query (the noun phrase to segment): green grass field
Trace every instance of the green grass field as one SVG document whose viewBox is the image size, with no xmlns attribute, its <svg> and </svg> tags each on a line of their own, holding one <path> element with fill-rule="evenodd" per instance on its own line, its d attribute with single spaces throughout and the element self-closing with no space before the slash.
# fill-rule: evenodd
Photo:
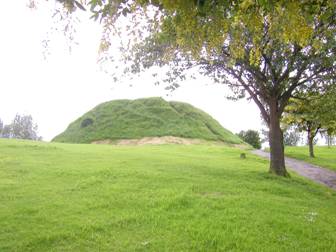
<svg viewBox="0 0 336 252">
<path fill-rule="evenodd" d="M 292 179 L 276 177 L 267 173 L 268 167 L 267 161 L 250 154 L 243 160 L 239 158 L 241 150 L 222 146 L 186 146 L 176 145 L 127 147 L 102 145 L 80 145 L 9 140 L 0 140 L 0 251 L 259 251 L 336 251 L 336 192 L 292 174 Z"/>
<path fill-rule="evenodd" d="M 285 153 L 287 156 L 302 160 L 316 165 L 334 170 L 336 170 L 336 146 L 331 146 L 333 147 L 329 148 L 326 146 L 314 146 L 315 158 L 311 158 L 309 157 L 309 153 L 308 146 L 292 147 L 289 146 L 285 148 Z"/>
</svg>

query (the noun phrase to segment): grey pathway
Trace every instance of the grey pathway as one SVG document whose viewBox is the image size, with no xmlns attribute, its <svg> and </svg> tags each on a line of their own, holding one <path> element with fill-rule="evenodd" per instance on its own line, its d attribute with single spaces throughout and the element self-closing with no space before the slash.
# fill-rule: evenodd
<svg viewBox="0 0 336 252">
<path fill-rule="evenodd" d="M 292 170 L 294 171 L 298 174 L 314 181 L 325 185 L 336 190 L 336 172 L 331 171 L 321 167 L 298 160 L 291 158 L 286 157 L 285 159 L 286 165 L 287 168 Z M 260 156 L 265 158 L 269 158 L 269 153 L 261 150 L 253 150 L 252 153 Z"/>
</svg>

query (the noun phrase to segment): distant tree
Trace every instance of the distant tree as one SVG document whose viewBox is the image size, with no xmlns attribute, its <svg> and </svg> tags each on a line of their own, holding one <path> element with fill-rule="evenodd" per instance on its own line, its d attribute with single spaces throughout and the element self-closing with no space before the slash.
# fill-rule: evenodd
<svg viewBox="0 0 336 252">
<path fill-rule="evenodd" d="M 3 123 L 0 119 L 0 130 L 1 128 L 0 134 L 1 132 L 0 137 L 5 138 L 30 139 L 33 140 L 41 140 L 42 138 L 37 135 L 37 128 L 38 130 L 37 124 L 34 123 L 31 115 L 24 115 L 16 114 L 11 124 L 5 125 L 3 127 Z"/>
<path fill-rule="evenodd" d="M 3 126 L 4 128 L 3 122 L 0 117 L 0 137 L 2 136 Z"/>
<path fill-rule="evenodd" d="M 12 138 L 38 140 L 37 131 L 38 127 L 37 126 L 33 121 L 33 119 L 31 115 L 21 115 L 17 114 L 12 122 L 11 127 Z"/>
<path fill-rule="evenodd" d="M 335 145 L 336 141 L 336 137 L 334 136 L 327 135 L 326 138 L 326 142 L 329 148 L 333 145 Z"/>
<path fill-rule="evenodd" d="M 285 130 L 284 133 L 284 145 L 287 146 L 297 146 L 301 139 L 300 131 L 299 133 L 298 130 L 289 128 L 290 129 Z"/>
<path fill-rule="evenodd" d="M 261 129 L 261 143 L 265 143 L 269 142 L 269 131 L 266 129 Z"/>
<path fill-rule="evenodd" d="M 296 98 L 291 99 L 289 104 L 286 109 L 285 114 L 282 120 L 284 124 L 296 126 L 299 130 L 307 132 L 307 141 L 309 148 L 309 153 L 310 157 L 315 157 L 314 152 L 314 142 L 315 138 L 318 133 L 329 132 L 333 132 L 336 122 L 336 87 L 332 87 L 324 92 L 308 92 L 301 94 Z"/>
<path fill-rule="evenodd" d="M 261 140 L 258 131 L 252 130 L 249 130 L 245 131 L 240 131 L 237 135 L 243 140 L 247 143 L 254 147 L 254 148 L 259 149 L 261 148 Z"/>
<path fill-rule="evenodd" d="M 283 129 L 283 135 L 284 139 L 283 139 L 285 147 L 286 146 L 297 146 L 300 141 L 302 140 L 300 132 L 296 129 L 290 128 L 286 128 L 288 129 Z M 261 132 L 262 136 L 261 143 L 265 143 L 269 141 L 269 131 L 266 129 L 262 129 Z"/>
<path fill-rule="evenodd" d="M 329 128 L 327 131 L 323 132 L 322 136 L 324 136 L 326 140 L 326 143 L 330 149 L 331 146 L 336 144 L 336 128 Z"/>
<path fill-rule="evenodd" d="M 10 132 L 12 132 L 11 127 L 11 125 L 5 125 L 3 128 L 1 136 L 3 138 L 10 138 L 12 137 L 12 133 Z"/>
</svg>

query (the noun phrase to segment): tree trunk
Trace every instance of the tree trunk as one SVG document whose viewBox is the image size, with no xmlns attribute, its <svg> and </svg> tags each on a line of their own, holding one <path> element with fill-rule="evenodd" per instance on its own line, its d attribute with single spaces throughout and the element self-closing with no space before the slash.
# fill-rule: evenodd
<svg viewBox="0 0 336 252">
<path fill-rule="evenodd" d="M 308 137 L 309 153 L 310 157 L 313 158 L 315 157 L 314 152 L 314 144 L 313 146 L 314 137 L 313 133 L 310 127 L 308 127 Z"/>
<path fill-rule="evenodd" d="M 285 167 L 284 149 L 283 138 L 283 133 L 280 127 L 280 119 L 281 115 L 278 111 L 277 101 L 270 103 L 270 110 L 269 133 L 270 156 L 270 173 L 276 174 L 276 175 L 288 177 L 289 175 Z"/>
<path fill-rule="evenodd" d="M 328 148 L 331 148 L 332 142 L 332 137 L 329 135 L 327 135 L 327 140 Z"/>
</svg>

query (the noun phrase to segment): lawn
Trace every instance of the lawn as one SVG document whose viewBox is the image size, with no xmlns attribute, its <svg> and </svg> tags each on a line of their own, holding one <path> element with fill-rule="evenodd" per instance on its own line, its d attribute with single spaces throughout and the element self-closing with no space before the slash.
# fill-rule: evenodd
<svg viewBox="0 0 336 252">
<path fill-rule="evenodd" d="M 101 145 L 82 145 L 6 140 L 0 140 L 0 251 L 336 251 L 336 192 L 292 174 L 292 179 L 276 177 L 267 173 L 268 165 L 266 160 L 248 154 L 246 159 L 238 158 L 242 150 L 220 146 L 185 146 L 177 145 L 128 147 Z"/>
<path fill-rule="evenodd" d="M 302 160 L 316 165 L 334 170 L 336 170 L 336 146 L 333 146 L 329 148 L 326 146 L 314 146 L 315 158 L 313 158 L 309 157 L 309 153 L 308 146 L 292 147 L 287 146 L 285 149 L 285 153 L 287 156 Z"/>
</svg>

